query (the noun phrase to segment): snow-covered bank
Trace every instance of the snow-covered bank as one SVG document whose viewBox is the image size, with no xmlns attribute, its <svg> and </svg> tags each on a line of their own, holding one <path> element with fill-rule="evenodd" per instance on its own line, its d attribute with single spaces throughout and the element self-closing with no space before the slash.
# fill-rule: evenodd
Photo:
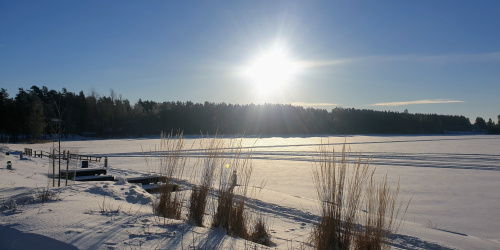
<svg viewBox="0 0 500 250">
<path fill-rule="evenodd" d="M 390 136 L 355 136 L 346 138 L 354 152 L 362 151 L 365 156 L 370 156 L 379 176 L 388 172 L 391 185 L 400 180 L 401 188 L 400 197 L 404 200 L 414 197 L 407 215 L 407 222 L 397 236 L 395 246 L 400 248 L 417 249 L 500 249 L 500 220 L 497 215 L 500 208 L 500 198 L 498 182 L 500 178 L 500 137 L 496 136 Z M 190 246 L 211 247 L 223 246 L 238 249 L 249 247 L 250 243 L 227 236 L 219 229 L 200 228 L 191 226 L 182 221 L 159 218 L 151 214 L 151 196 L 138 186 L 126 183 L 99 182 L 73 183 L 69 186 L 50 189 L 58 194 L 58 198 L 43 203 L 35 199 L 17 207 L 15 212 L 4 208 L 1 218 L 0 249 L 8 248 L 29 238 L 41 242 L 36 246 L 59 246 L 66 249 L 67 244 L 83 249 L 108 248 L 139 248 L 186 249 Z M 344 137 L 318 138 L 262 138 L 254 145 L 255 139 L 244 141 L 245 145 L 254 149 L 255 154 L 252 186 L 259 187 L 263 180 L 268 182 L 248 203 L 250 210 L 267 218 L 274 241 L 279 249 L 295 247 L 307 239 L 314 224 L 319 218 L 314 186 L 311 180 L 311 158 L 321 140 L 338 145 L 344 143 Z M 145 164 L 141 148 L 147 149 L 159 143 L 157 139 L 125 139 L 121 140 L 77 141 L 63 143 L 63 148 L 86 154 L 108 156 L 110 164 L 109 172 L 118 177 L 135 176 L 154 171 Z M 0 199 L 5 205 L 9 200 L 32 196 L 52 182 L 48 179 L 49 159 L 25 157 L 22 161 L 17 154 L 6 155 L 2 152 L 0 170 Z M 35 150 L 49 150 L 51 143 L 30 145 L 14 144 L 5 145 L 14 151 L 29 147 Z M 4 167 L 7 160 L 12 162 L 14 170 L 8 170 Z M 194 156 L 199 153 L 195 144 L 191 152 Z"/>
</svg>

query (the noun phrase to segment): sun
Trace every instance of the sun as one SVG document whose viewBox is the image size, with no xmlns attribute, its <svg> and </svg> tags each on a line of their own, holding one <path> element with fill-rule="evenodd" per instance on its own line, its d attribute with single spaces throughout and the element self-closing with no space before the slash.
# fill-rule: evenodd
<svg viewBox="0 0 500 250">
<path fill-rule="evenodd" d="M 253 58 L 248 65 L 244 67 L 243 74 L 259 91 L 266 93 L 273 91 L 282 87 L 286 84 L 293 80 L 298 71 L 298 67 L 296 63 L 283 48 L 277 47 L 273 47 L 271 50 L 263 51 Z"/>
</svg>

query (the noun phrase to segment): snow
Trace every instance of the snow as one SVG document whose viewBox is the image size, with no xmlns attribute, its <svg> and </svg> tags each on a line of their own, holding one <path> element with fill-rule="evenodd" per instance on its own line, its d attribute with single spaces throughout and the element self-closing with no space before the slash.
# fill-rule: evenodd
<svg viewBox="0 0 500 250">
<path fill-rule="evenodd" d="M 371 166 L 377 167 L 376 176 L 381 177 L 386 174 L 393 188 L 400 182 L 400 197 L 404 202 L 412 198 L 403 228 L 399 231 L 393 246 L 404 249 L 500 249 L 500 191 L 500 136 L 479 135 L 413 136 L 395 136 L 287 137 L 248 138 L 243 140 L 243 145 L 254 151 L 251 197 L 248 201 L 249 210 L 254 217 L 261 216 L 266 219 L 272 234 L 272 239 L 278 249 L 288 249 L 297 247 L 309 237 L 312 227 L 318 220 L 319 208 L 311 173 L 313 157 L 320 143 L 331 143 L 339 152 L 345 140 L 355 156 L 358 151 L 371 158 Z M 219 248 L 245 249 L 255 245 L 240 239 L 228 236 L 220 229 L 195 227 L 182 220 L 166 219 L 153 215 L 151 204 L 154 196 L 146 192 L 140 185 L 126 182 L 127 178 L 143 176 L 156 172 L 155 166 L 146 163 L 143 151 L 147 152 L 160 142 L 159 138 L 135 139 L 68 141 L 62 142 L 62 149 L 86 155 L 109 156 L 108 173 L 121 180 L 117 182 L 79 182 L 69 181 L 69 186 L 64 186 L 65 180 L 61 180 L 61 187 L 52 188 L 50 160 L 25 156 L 20 160 L 18 152 L 26 148 L 49 151 L 53 144 L 4 144 L 0 158 L 0 206 L 10 204 L 11 199 L 19 201 L 14 210 L 3 208 L 0 214 L 0 249 L 69 249 L 73 247 L 84 249 L 158 248 L 162 249 Z M 197 138 L 187 138 L 186 144 L 192 159 L 188 160 L 184 177 L 186 185 L 194 183 L 193 174 L 198 172 L 194 164 L 201 152 Z M 43 202 L 37 196 L 48 188 L 56 194 L 51 200 Z M 103 167 L 104 162 L 89 162 L 90 168 Z M 11 161 L 13 170 L 6 170 L 6 161 Z M 4 155 L 7 149 L 13 154 Z M 189 192 L 187 187 L 180 192 Z"/>
</svg>

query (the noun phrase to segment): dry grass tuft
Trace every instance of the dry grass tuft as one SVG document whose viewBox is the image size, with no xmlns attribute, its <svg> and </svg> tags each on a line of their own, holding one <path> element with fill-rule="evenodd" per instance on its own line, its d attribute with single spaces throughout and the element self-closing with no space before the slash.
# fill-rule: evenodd
<svg viewBox="0 0 500 250">
<path fill-rule="evenodd" d="M 188 221 L 193 224 L 197 226 L 203 226 L 203 222 L 205 213 L 205 209 L 208 201 L 207 196 L 208 198 L 209 188 L 208 186 L 199 186 L 195 185 L 193 188 L 190 200 L 189 214 Z"/>
<path fill-rule="evenodd" d="M 179 186 L 180 178 L 183 173 L 188 155 L 185 152 L 184 148 L 183 133 L 179 132 L 174 135 L 172 132 L 167 135 L 162 132 L 160 144 L 151 155 L 149 160 L 146 158 L 148 165 L 152 164 L 160 174 L 160 175 L 165 177 L 165 183 L 159 186 L 159 197 L 153 201 L 153 209 L 156 214 L 167 218 L 180 219 L 182 214 L 182 207 L 184 196 L 178 192 L 174 192 L 174 187 Z"/>
<path fill-rule="evenodd" d="M 215 174 L 215 170 L 223 164 L 224 148 L 223 140 L 218 138 L 218 133 L 212 139 L 202 139 L 200 143 L 202 144 L 201 146 L 204 150 L 204 156 L 201 160 L 202 169 L 201 180 L 200 184 L 194 186 L 191 194 L 188 220 L 196 226 L 203 226 L 203 222 L 206 208 L 208 201 L 208 196 L 213 184 Z"/>
<path fill-rule="evenodd" d="M 177 192 L 173 193 L 174 186 L 170 184 L 166 184 L 159 187 L 159 198 L 154 201 L 153 205 L 155 213 L 166 218 L 181 219 L 182 212 L 183 196 Z"/>
<path fill-rule="evenodd" d="M 244 239 L 248 239 L 249 237 L 247 226 L 249 221 L 248 218 L 247 214 L 245 210 L 245 198 L 241 198 L 237 200 L 235 204 L 232 208 L 230 212 L 229 222 L 228 235 L 241 238 Z"/>
<path fill-rule="evenodd" d="M 367 187 L 365 202 L 365 213 L 362 219 L 363 229 L 358 231 L 358 233 L 355 238 L 355 243 L 356 249 L 390 249 L 390 246 L 386 244 L 388 239 L 391 239 L 392 235 L 398 231 L 403 219 L 398 220 L 403 205 L 402 201 L 396 209 L 397 198 L 399 193 L 399 182 L 396 190 L 391 190 L 387 183 L 387 175 L 380 181 L 375 181 L 372 175 Z M 403 218 L 409 206 L 410 200 L 406 206 L 406 208 L 403 214 Z"/>
<path fill-rule="evenodd" d="M 248 228 L 250 219 L 245 207 L 249 183 L 253 168 L 251 163 L 252 147 L 247 151 L 243 152 L 243 136 L 230 139 L 226 146 L 225 140 L 218 138 L 218 133 L 212 138 L 201 138 L 200 144 L 203 154 L 195 165 L 196 169 L 201 169 L 199 183 L 194 185 L 189 199 L 188 222 L 197 226 L 203 226 L 207 207 L 211 201 L 210 197 L 215 179 L 219 180 L 215 201 L 210 204 L 214 205 L 212 221 L 211 226 L 224 228 L 228 235 L 253 240 L 260 244 L 270 245 L 270 235 L 263 219 L 257 221 L 253 230 Z M 187 156 L 182 138 L 182 133 L 173 136 L 171 132 L 167 137 L 163 132 L 160 146 L 151 153 L 152 157 L 146 157 L 146 162 L 150 165 L 156 164 L 156 168 L 160 170 L 161 175 L 166 177 L 166 184 L 160 187 L 160 194 L 153 204 L 155 213 L 164 217 L 180 219 L 184 197 L 174 190 L 186 164 Z"/>
<path fill-rule="evenodd" d="M 57 193 L 49 189 L 49 187 L 46 188 L 38 189 L 36 191 L 36 199 L 43 203 L 47 202 L 48 201 L 54 201 L 59 200 L 59 193 Z"/>
<path fill-rule="evenodd" d="M 318 155 L 315 159 L 315 167 L 313 171 L 313 178 L 321 204 L 321 220 L 314 229 L 311 238 L 311 243 L 315 249 L 386 249 L 391 247 L 385 243 L 396 230 L 394 226 L 401 207 L 396 211 L 395 206 L 399 189 L 399 185 L 396 191 L 391 191 L 387 183 L 387 176 L 377 184 L 373 178 L 375 169 L 369 170 L 369 159 L 363 160 L 360 153 L 358 160 L 349 163 L 350 150 L 346 151 L 344 144 L 340 159 L 336 159 L 334 149 L 330 151 L 326 145 L 322 144 L 317 151 Z M 359 211 L 363 207 L 363 203 L 367 213 L 360 219 Z M 359 225 L 360 221 L 364 225 Z"/>
<path fill-rule="evenodd" d="M 219 177 L 219 188 L 217 198 L 217 207 L 213 219 L 212 226 L 224 228 L 229 235 L 246 239 L 249 237 L 247 227 L 248 217 L 245 210 L 245 205 L 249 182 L 253 169 L 251 162 L 251 149 L 247 152 L 243 152 L 243 135 L 238 139 L 232 139 L 229 143 L 229 147 L 226 153 L 228 159 L 223 166 L 221 166 Z"/>
<path fill-rule="evenodd" d="M 233 205 L 234 193 L 230 191 L 225 189 L 220 189 L 217 198 L 217 207 L 216 211 L 214 215 L 212 226 L 215 227 L 220 227 L 226 229 L 226 231 L 229 231 L 229 220 Z"/>
<path fill-rule="evenodd" d="M 265 221 L 262 217 L 259 217 L 256 221 L 254 225 L 253 230 L 250 235 L 249 240 L 256 243 L 267 246 L 272 246 L 273 243 L 271 241 L 271 235 Z"/>
<path fill-rule="evenodd" d="M 335 151 L 332 149 L 331 155 L 326 145 L 322 144 L 318 150 L 318 156 L 315 160 L 316 167 L 313 171 L 313 178 L 321 204 L 321 220 L 314 230 L 312 237 L 312 244 L 317 249 L 348 249 L 351 247 L 356 224 L 357 214 L 361 205 L 362 190 L 362 186 L 369 176 L 367 164 L 362 164 L 361 156 L 353 167 L 348 162 L 349 152 L 345 152 L 345 144 L 342 150 L 342 154 L 339 163 L 335 158 Z"/>
</svg>

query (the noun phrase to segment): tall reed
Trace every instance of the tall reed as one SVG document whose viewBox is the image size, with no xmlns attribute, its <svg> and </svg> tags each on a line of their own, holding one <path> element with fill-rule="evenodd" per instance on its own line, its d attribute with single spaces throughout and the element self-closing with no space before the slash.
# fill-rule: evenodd
<svg viewBox="0 0 500 250">
<path fill-rule="evenodd" d="M 212 226 L 224 228 L 229 235 L 239 237 L 244 239 L 248 238 L 248 231 L 246 227 L 248 220 L 245 210 L 245 204 L 249 182 L 253 169 L 251 161 L 251 149 L 243 153 L 243 135 L 239 138 L 230 139 L 226 155 L 225 166 L 221 166 L 219 177 L 219 182 L 217 198 L 217 207 L 214 216 Z"/>
<path fill-rule="evenodd" d="M 335 151 L 333 148 L 331 154 L 326 145 L 321 144 L 317 152 L 318 155 L 314 162 L 316 167 L 313 170 L 313 178 L 321 204 L 321 220 L 313 231 L 312 242 L 316 249 L 349 249 L 352 245 L 357 216 L 361 203 L 363 183 L 368 179 L 369 175 L 368 164 L 362 164 L 361 155 L 352 167 L 348 160 L 350 153 L 345 151 L 345 145 L 343 146 L 341 157 L 339 163 L 335 158 Z"/>
<path fill-rule="evenodd" d="M 200 162 L 202 169 L 200 183 L 194 186 L 191 194 L 188 218 L 189 222 L 197 226 L 203 226 L 204 217 L 207 204 L 208 203 L 209 193 L 213 185 L 215 173 L 216 169 L 223 165 L 224 149 L 224 141 L 218 137 L 216 133 L 213 138 L 202 138 L 200 143 L 204 153 Z"/>
<path fill-rule="evenodd" d="M 312 232 L 311 242 L 315 249 L 386 249 L 391 247 L 385 243 L 398 228 L 394 226 L 401 207 L 396 211 L 395 206 L 399 189 L 399 184 L 397 190 L 392 192 L 387 182 L 387 175 L 380 183 L 374 180 L 375 169 L 369 169 L 369 159 L 363 159 L 361 153 L 355 161 L 349 162 L 351 152 L 343 146 L 340 159 L 335 158 L 335 149 L 329 149 L 327 145 L 321 144 L 317 151 L 317 156 L 314 160 L 313 178 L 321 204 L 321 219 Z M 366 208 L 366 212 L 362 217 L 359 213 L 362 208 Z"/>
<path fill-rule="evenodd" d="M 165 183 L 158 186 L 159 195 L 153 202 L 153 209 L 156 214 L 169 218 L 180 219 L 182 212 L 182 205 L 184 198 L 183 193 L 173 191 L 180 186 L 180 179 L 184 171 L 184 170 L 188 156 L 184 148 L 185 144 L 183 138 L 183 132 L 176 132 L 175 136 L 172 131 L 169 134 L 161 133 L 160 145 L 155 147 L 155 151 L 151 152 L 150 159 L 146 158 L 147 165 L 153 165 L 154 167 L 161 177 L 164 177 Z"/>
<path fill-rule="evenodd" d="M 396 234 L 404 220 L 404 216 L 412 199 L 407 203 L 406 208 L 403 212 L 403 215 L 400 219 L 400 214 L 404 205 L 402 201 L 397 207 L 396 205 L 400 187 L 398 182 L 396 190 L 391 190 L 387 182 L 387 175 L 385 175 L 381 181 L 375 181 L 372 175 L 368 184 L 367 187 L 365 202 L 365 213 L 362 217 L 361 222 L 363 223 L 363 227 L 358 230 L 355 240 L 356 249 L 366 249 L 370 250 L 381 249 L 391 249 L 390 245 L 387 244 L 394 234 Z"/>
</svg>

